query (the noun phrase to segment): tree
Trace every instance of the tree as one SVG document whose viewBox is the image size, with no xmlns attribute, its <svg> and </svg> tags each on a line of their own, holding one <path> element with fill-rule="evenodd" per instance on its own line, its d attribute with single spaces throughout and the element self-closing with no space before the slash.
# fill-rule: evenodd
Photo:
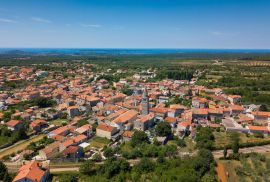
<svg viewBox="0 0 270 182">
<path fill-rule="evenodd" d="M 165 122 L 159 122 L 156 127 L 156 134 L 159 136 L 168 136 L 172 134 L 171 125 L 169 123 Z"/>
<path fill-rule="evenodd" d="M 261 111 L 268 111 L 268 109 L 266 105 L 264 104 L 262 104 L 259 109 Z"/>
<path fill-rule="evenodd" d="M 149 139 L 146 133 L 142 131 L 138 131 L 136 130 L 133 135 L 131 141 L 131 145 L 134 147 L 143 143 L 149 143 Z"/>
<path fill-rule="evenodd" d="M 5 164 L 1 161 L 0 162 L 0 181 L 4 181 L 5 178 L 5 180 L 9 179 L 8 169 L 7 168 Z"/>
<path fill-rule="evenodd" d="M 106 158 L 113 157 L 115 152 L 114 151 L 112 148 L 108 147 L 106 147 L 104 151 L 104 153 L 103 153 Z"/>
<path fill-rule="evenodd" d="M 135 166 L 135 171 L 139 172 L 140 173 L 146 173 L 150 172 L 154 170 L 155 164 L 151 159 L 147 158 L 142 158 L 138 164 L 136 165 Z"/>
<path fill-rule="evenodd" d="M 212 149 L 214 144 L 214 139 L 215 139 L 213 134 L 211 128 L 205 127 L 200 127 L 197 129 L 196 142 L 197 142 L 196 147 L 200 149 L 203 148 L 208 149 Z"/>
<path fill-rule="evenodd" d="M 231 144 L 233 152 L 233 154 L 237 154 L 239 151 L 239 141 L 240 141 L 239 137 L 239 133 L 235 132 L 233 132 L 230 137 L 231 139 L 232 144 Z"/>
<path fill-rule="evenodd" d="M 89 160 L 86 161 L 81 165 L 79 169 L 80 173 L 87 175 L 91 175 L 94 174 L 95 170 L 95 165 L 93 161 Z"/>
<path fill-rule="evenodd" d="M 184 140 L 182 139 L 178 139 L 177 141 L 177 145 L 181 147 L 186 147 L 186 144 Z"/>
<path fill-rule="evenodd" d="M 227 147 L 225 145 L 223 153 L 224 159 L 228 158 L 227 157 Z"/>
<path fill-rule="evenodd" d="M 103 159 L 102 158 L 100 154 L 97 153 L 93 155 L 92 160 L 92 161 L 99 162 Z"/>
</svg>

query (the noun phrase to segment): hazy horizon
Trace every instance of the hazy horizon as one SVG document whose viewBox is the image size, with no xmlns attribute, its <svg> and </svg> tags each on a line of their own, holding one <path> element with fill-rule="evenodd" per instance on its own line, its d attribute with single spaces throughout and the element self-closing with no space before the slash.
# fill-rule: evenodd
<svg viewBox="0 0 270 182">
<path fill-rule="evenodd" d="M 5 48 L 102 48 L 152 49 L 270 49 L 270 25 L 269 21 L 270 13 L 269 9 L 270 2 L 266 0 L 191 0 L 174 0 L 170 1 L 162 0 L 120 0 L 116 1 L 110 0 L 93 0 L 89 1 L 77 0 L 4 0 L 0 2 L 0 47 Z"/>
</svg>

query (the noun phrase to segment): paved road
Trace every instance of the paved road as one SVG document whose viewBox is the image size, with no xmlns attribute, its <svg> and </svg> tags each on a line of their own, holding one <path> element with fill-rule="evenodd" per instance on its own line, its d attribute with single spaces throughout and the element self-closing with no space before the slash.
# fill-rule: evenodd
<svg viewBox="0 0 270 182">
<path fill-rule="evenodd" d="M 253 152 L 262 153 L 270 152 L 270 145 L 265 145 L 263 146 L 259 146 L 251 147 L 243 148 L 239 149 L 239 153 L 249 153 Z M 215 158 L 218 158 L 223 157 L 223 150 L 216 150 L 218 151 L 214 151 L 212 152 Z M 232 150 L 228 150 L 228 154 L 232 153 Z"/>
</svg>

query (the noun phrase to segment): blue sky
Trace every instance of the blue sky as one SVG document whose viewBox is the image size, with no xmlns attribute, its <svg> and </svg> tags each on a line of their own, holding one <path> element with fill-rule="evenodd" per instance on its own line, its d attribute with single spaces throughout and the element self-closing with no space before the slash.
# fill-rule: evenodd
<svg viewBox="0 0 270 182">
<path fill-rule="evenodd" d="M 270 0 L 0 0 L 0 47 L 30 47 L 49 48 L 53 47 L 62 48 L 245 48 L 270 49 Z"/>
</svg>

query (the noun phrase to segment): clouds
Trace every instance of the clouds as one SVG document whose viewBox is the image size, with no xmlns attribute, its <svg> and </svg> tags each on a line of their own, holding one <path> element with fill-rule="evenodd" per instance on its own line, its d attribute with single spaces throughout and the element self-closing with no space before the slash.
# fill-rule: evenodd
<svg viewBox="0 0 270 182">
<path fill-rule="evenodd" d="M 97 24 L 80 24 L 81 27 L 90 28 L 98 28 L 103 27 L 101 25 Z"/>
<path fill-rule="evenodd" d="M 209 33 L 215 36 L 234 36 L 238 34 L 236 33 L 227 32 L 215 31 L 209 31 Z"/>
<path fill-rule="evenodd" d="M 0 18 L 0 22 L 3 23 L 17 23 L 15 20 L 3 18 Z"/>
<path fill-rule="evenodd" d="M 38 23 L 52 23 L 52 21 L 50 20 L 38 17 L 32 17 L 31 20 Z"/>
</svg>

